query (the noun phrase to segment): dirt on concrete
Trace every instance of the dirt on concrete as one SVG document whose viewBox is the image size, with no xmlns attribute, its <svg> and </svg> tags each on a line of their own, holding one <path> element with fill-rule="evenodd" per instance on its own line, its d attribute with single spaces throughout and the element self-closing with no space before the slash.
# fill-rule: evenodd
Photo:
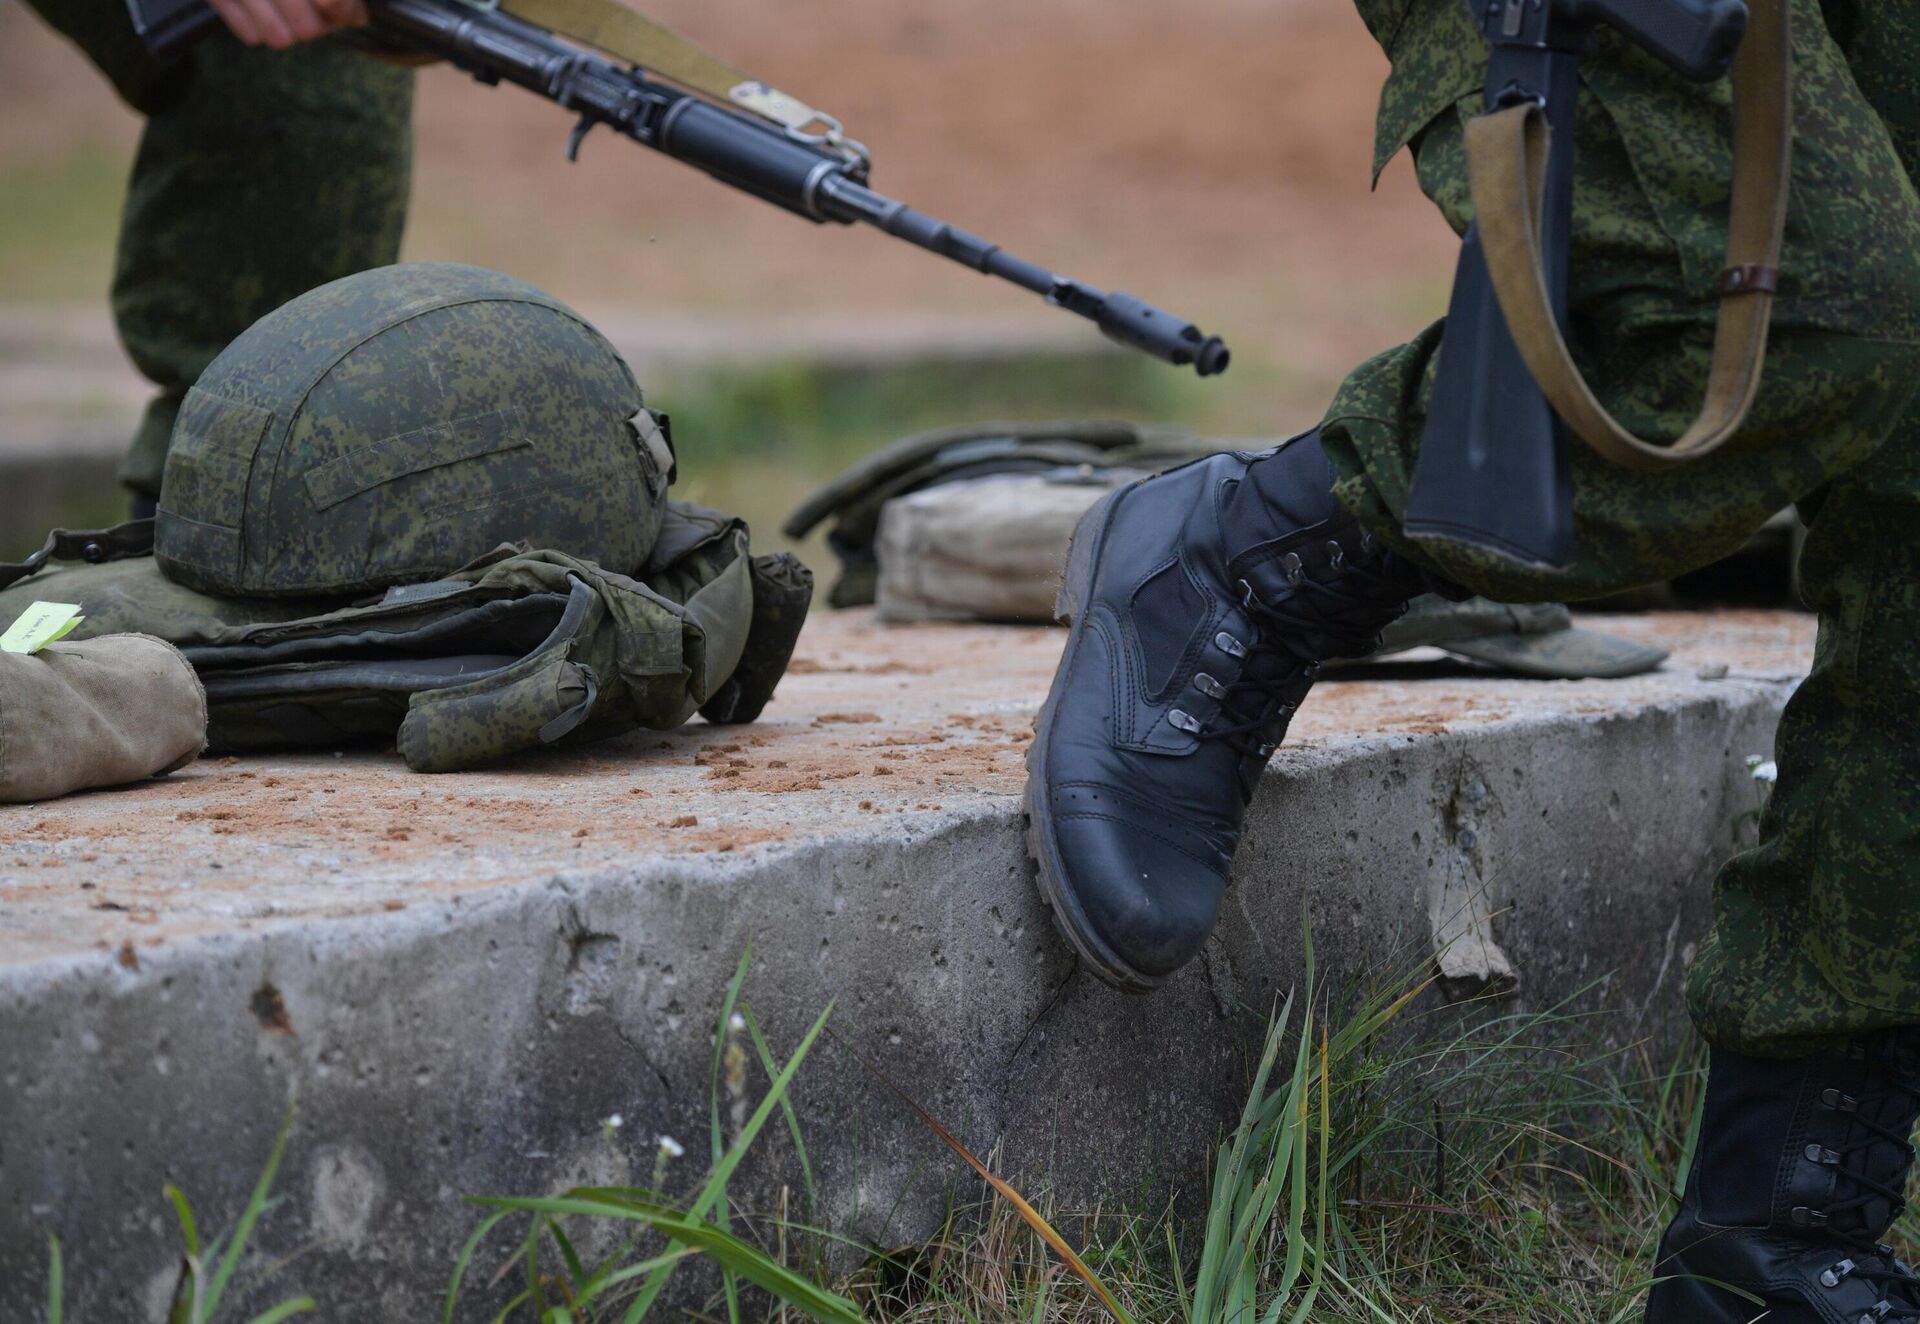
<svg viewBox="0 0 1920 1324">
<path fill-rule="evenodd" d="M 605 870 L 641 857 L 730 854 L 872 830 L 913 835 L 1020 794 L 1031 728 L 1064 636 L 1047 628 L 878 625 L 867 612 L 821 613 L 809 623 L 793 668 L 762 721 L 746 728 L 688 727 L 522 756 L 479 772 L 413 775 L 391 751 L 363 750 L 205 760 L 162 781 L 0 810 L 0 964 L 92 948 L 118 950 L 293 916 L 365 914 L 531 880 Z M 1812 620 L 1796 613 L 1729 612 L 1600 618 L 1600 628 L 1674 650 L 1662 671 L 1625 681 L 1534 682 L 1435 666 L 1433 653 L 1403 654 L 1370 678 L 1326 679 L 1302 711 L 1276 766 L 1334 744 L 1384 736 L 1412 741 L 1468 726 L 1579 714 L 1603 717 L 1698 694 L 1703 678 L 1780 682 L 1801 674 L 1811 656 Z"/>
</svg>

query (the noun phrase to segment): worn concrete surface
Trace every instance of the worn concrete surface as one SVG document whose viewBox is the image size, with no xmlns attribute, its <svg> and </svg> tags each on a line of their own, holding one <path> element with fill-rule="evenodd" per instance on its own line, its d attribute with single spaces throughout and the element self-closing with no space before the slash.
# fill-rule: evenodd
<svg viewBox="0 0 1920 1324">
<path fill-rule="evenodd" d="M 533 1192 L 588 1178 L 647 1180 L 658 1133 L 703 1146 L 713 1021 L 725 979 L 752 942 L 748 998 L 783 1052 L 830 1001 L 839 1033 L 1018 1174 L 1044 1174 L 1070 1199 L 1137 1187 L 1143 1170 L 1196 1190 L 1208 1140 L 1235 1108 L 1268 999 L 1299 979 L 1302 902 L 1310 903 L 1322 971 L 1338 985 L 1395 962 L 1436 960 L 1455 990 L 1511 985 L 1534 1006 L 1602 980 L 1624 1037 L 1671 1028 L 1684 961 L 1704 918 L 1708 880 L 1756 799 L 1742 759 L 1767 752 L 1781 703 L 1811 655 L 1811 621 L 1788 614 L 1608 618 L 1607 629 L 1664 642 L 1676 655 L 1659 674 L 1619 682 L 1527 682 L 1442 672 L 1415 660 L 1320 686 L 1262 785 L 1217 944 L 1157 996 L 1129 1000 L 1078 974 L 1033 894 L 1021 842 L 1022 752 L 1061 637 L 1037 628 L 879 627 L 863 614 L 816 617 L 777 701 L 755 727 L 646 734 L 458 776 L 416 776 L 379 751 L 218 761 L 133 789 L 0 810 L 0 1318 L 32 1317 L 49 1230 L 64 1240 L 77 1319 L 149 1319 L 178 1265 L 162 1184 L 181 1183 L 211 1224 L 231 1220 L 295 1097 L 298 1126 L 264 1247 L 305 1251 L 275 1284 L 318 1294 L 330 1319 L 427 1318 L 474 1214 L 461 1193 Z M 796 1096 L 825 1197 L 821 1220 L 881 1240 L 924 1231 L 948 1171 L 937 1143 L 830 1041 L 803 1072 Z M 791 1169 L 778 1139 L 753 1181 L 760 1202 Z"/>
</svg>

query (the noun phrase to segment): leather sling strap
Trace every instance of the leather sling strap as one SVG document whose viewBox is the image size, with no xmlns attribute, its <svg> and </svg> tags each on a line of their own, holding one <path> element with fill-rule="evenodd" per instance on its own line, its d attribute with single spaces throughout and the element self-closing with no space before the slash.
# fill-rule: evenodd
<svg viewBox="0 0 1920 1324">
<path fill-rule="evenodd" d="M 42 547 L 20 562 L 0 562 L 0 590 L 36 573 L 50 562 L 73 562 L 96 563 L 149 555 L 153 546 L 153 519 L 143 519 L 100 530 L 54 530 Z"/>
<path fill-rule="evenodd" d="M 552 32 L 589 45 L 725 104 L 738 106 L 796 133 L 813 124 L 825 130 L 816 136 L 827 142 L 841 142 L 838 121 L 791 96 L 749 77 L 744 71 L 620 0 L 498 0 L 498 10 Z"/>
<path fill-rule="evenodd" d="M 1493 287 L 1521 355 L 1556 413 L 1597 453 L 1616 464 L 1642 471 L 1662 471 L 1710 455 L 1738 431 L 1750 407 L 1761 377 L 1787 205 L 1791 141 L 1791 49 L 1787 0 L 1750 0 L 1750 22 L 1733 69 L 1733 173 L 1727 251 L 1711 365 L 1703 406 L 1684 434 L 1670 445 L 1650 443 L 1630 433 L 1601 405 L 1572 358 L 1549 298 L 1539 226 L 1551 132 L 1543 112 L 1532 103 L 1477 117 L 1465 126 L 1468 173 L 1476 219 Z"/>
</svg>

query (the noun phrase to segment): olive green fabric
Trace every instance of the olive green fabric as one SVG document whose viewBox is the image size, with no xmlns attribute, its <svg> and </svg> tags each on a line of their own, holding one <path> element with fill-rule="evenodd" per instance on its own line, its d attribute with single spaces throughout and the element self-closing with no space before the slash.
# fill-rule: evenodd
<svg viewBox="0 0 1920 1324">
<path fill-rule="evenodd" d="M 169 773 L 193 761 L 206 743 L 207 703 L 193 669 L 175 648 L 156 638 L 135 634 L 115 634 L 87 640 L 54 642 L 32 655 L 0 652 L 0 802 L 40 801 L 88 788 L 118 785 Z M 7 612 L 0 619 L 10 623 L 15 613 Z"/>
<path fill-rule="evenodd" d="M 1912 401 L 1920 376 L 1920 96 L 1920 7 L 1886 0 L 1794 4 L 1796 126 L 1791 203 L 1765 383 L 1744 432 L 1716 456 L 1675 473 L 1633 473 L 1572 448 L 1578 557 L 1564 575 L 1527 574 L 1456 551 L 1424 555 L 1400 536 L 1442 326 L 1359 367 L 1341 387 L 1322 427 L 1342 498 L 1375 532 L 1473 590 L 1508 602 L 1587 597 L 1675 576 L 1732 552 L 1778 508 L 1796 502 L 1811 528 L 1802 565 L 1803 592 L 1822 617 L 1814 672 L 1792 699 L 1778 734 L 1780 775 L 1757 848 L 1728 864 L 1716 887 L 1716 924 L 1690 975 L 1690 1008 L 1714 1044 L 1761 1055 L 1810 1051 L 1829 1037 L 1920 1021 L 1920 410 Z M 1706 376 L 1730 179 L 1727 85 L 1685 85 L 1641 53 L 1607 37 L 1582 67 L 1569 323 L 1577 359 L 1609 409 L 1641 435 L 1674 437 L 1692 416 Z M 1360 11 L 1394 65 L 1380 104 L 1376 166 L 1410 143 L 1421 185 L 1457 232 L 1468 220 L 1460 125 L 1479 110 L 1485 48 L 1460 0 L 1361 0 Z"/>
<path fill-rule="evenodd" d="M 742 522 L 698 506 L 671 503 L 652 557 L 633 578 L 557 551 L 506 546 L 439 580 L 398 586 L 372 599 L 236 599 L 201 594 L 169 579 L 153 557 L 136 554 L 100 563 L 58 560 L 0 592 L 0 618 L 9 618 L 37 598 L 79 603 L 87 617 L 76 636 L 141 629 L 179 646 L 207 687 L 211 745 L 217 750 L 250 750 L 392 739 L 410 767 L 423 772 L 469 768 L 533 746 L 598 738 L 642 727 L 671 729 L 705 708 L 714 721 L 749 721 L 764 707 L 791 654 L 811 593 L 810 575 L 788 555 L 751 558 Z"/>
<path fill-rule="evenodd" d="M 415 262 L 357 273 L 304 293 L 255 323 L 212 362 L 185 398 L 168 456 L 155 533 L 155 556 L 177 582 L 213 595 L 304 596 L 367 590 L 445 575 L 501 542 L 525 542 L 628 572 L 645 562 L 659 527 L 672 462 L 628 365 L 602 336 L 570 309 L 523 282 L 479 267 Z"/>
<path fill-rule="evenodd" d="M 113 308 L 120 334 L 135 364 L 159 387 L 120 471 L 124 482 L 149 497 L 160 491 L 164 457 L 179 403 L 205 366 L 256 319 L 315 285 L 397 259 L 408 198 L 412 72 L 360 56 L 345 39 L 326 39 L 283 53 L 243 46 L 221 28 L 174 66 L 150 58 L 132 31 L 125 0 L 27 0 L 47 21 L 76 43 L 147 122 L 129 181 L 113 283 Z"/>
</svg>

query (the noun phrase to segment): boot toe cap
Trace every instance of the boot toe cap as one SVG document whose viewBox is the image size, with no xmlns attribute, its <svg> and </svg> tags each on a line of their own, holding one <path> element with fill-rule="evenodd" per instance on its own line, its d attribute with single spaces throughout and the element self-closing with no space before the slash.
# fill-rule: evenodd
<svg viewBox="0 0 1920 1324">
<path fill-rule="evenodd" d="M 1179 828 L 1070 804 L 1055 809 L 1054 832 L 1058 862 L 1089 936 L 1127 971 L 1148 984 L 1157 984 L 1193 958 L 1203 946 L 1218 914 L 1226 881 L 1227 858 Z"/>
</svg>

